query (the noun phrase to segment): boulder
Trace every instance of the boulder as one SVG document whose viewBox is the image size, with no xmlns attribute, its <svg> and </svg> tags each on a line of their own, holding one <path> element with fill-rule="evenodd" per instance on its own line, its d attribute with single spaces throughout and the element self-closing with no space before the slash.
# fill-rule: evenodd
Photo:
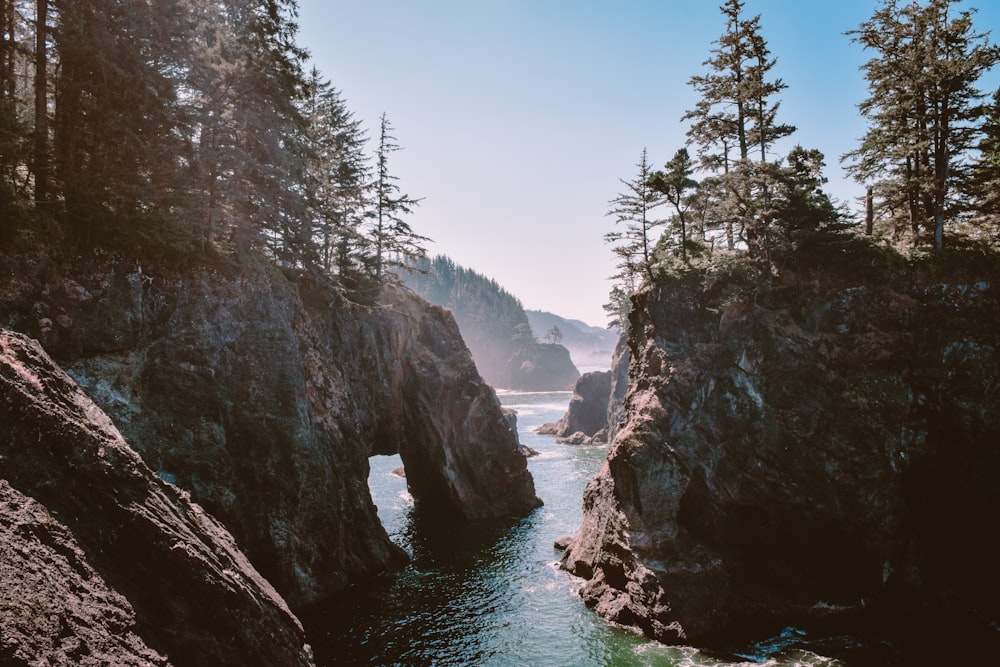
<svg viewBox="0 0 1000 667">
<path fill-rule="evenodd" d="M 591 442 L 596 434 L 607 429 L 613 377 L 612 371 L 595 371 L 584 374 L 577 382 L 566 413 L 558 422 L 542 425 L 536 432 L 555 435 L 561 441 L 571 444 L 580 444 L 584 442 Z"/>
<path fill-rule="evenodd" d="M 227 530 L 179 489 L 156 476 L 130 447 L 112 422 L 44 352 L 38 343 L 20 334 L 0 329 L 0 487 L 0 589 L 4 592 L 0 617 L 0 659 L 4 664 L 265 665 L 312 665 L 302 626 L 279 595 L 246 559 Z"/>
</svg>

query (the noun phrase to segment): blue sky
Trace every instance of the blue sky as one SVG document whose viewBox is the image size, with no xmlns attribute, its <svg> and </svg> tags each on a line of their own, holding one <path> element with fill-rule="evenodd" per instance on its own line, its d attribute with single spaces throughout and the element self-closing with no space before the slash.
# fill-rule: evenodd
<svg viewBox="0 0 1000 667">
<path fill-rule="evenodd" d="M 386 113 L 404 150 L 392 155 L 390 164 L 404 193 L 425 198 L 409 221 L 415 230 L 433 240 L 428 249 L 493 278 L 530 307 L 602 326 L 614 260 L 602 236 L 615 227 L 607 203 L 623 188 L 619 180 L 632 178 L 643 147 L 658 168 L 684 145 L 687 126 L 679 119 L 698 99 L 687 81 L 699 72 L 725 26 L 717 0 L 300 0 L 300 43 L 311 52 L 313 63 L 334 83 L 373 138 L 380 114 Z M 773 71 L 789 86 L 781 95 L 780 120 L 799 127 L 790 142 L 824 151 L 830 192 L 841 201 L 851 201 L 861 190 L 844 176 L 838 157 L 853 148 L 866 127 L 855 108 L 868 92 L 859 67 L 870 56 L 843 34 L 868 18 L 881 3 L 876 0 L 746 0 L 747 14 L 761 14 L 762 32 L 778 62 Z M 959 5 L 979 8 L 975 22 L 982 32 L 1000 27 L 1000 1 L 980 0 Z M 984 85 L 990 93 L 1000 81 L 993 74 Z"/>
</svg>

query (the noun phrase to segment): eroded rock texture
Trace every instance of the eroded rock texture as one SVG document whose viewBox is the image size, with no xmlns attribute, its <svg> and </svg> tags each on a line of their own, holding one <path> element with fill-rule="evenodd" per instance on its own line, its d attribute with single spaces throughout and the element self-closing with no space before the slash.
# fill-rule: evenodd
<svg viewBox="0 0 1000 667">
<path fill-rule="evenodd" d="M 946 634 L 949 617 L 964 627 L 991 627 L 1000 616 L 1000 571 L 994 566 L 993 528 L 1000 516 L 1000 373 L 997 282 L 931 283 L 907 276 L 911 288 L 825 284 L 819 279 L 789 279 L 733 296 L 678 283 L 639 293 L 631 318 L 629 386 L 624 415 L 606 465 L 586 489 L 584 521 L 562 564 L 587 581 L 581 592 L 586 602 L 606 617 L 664 641 L 726 646 L 791 625 L 858 617 Z"/>
<path fill-rule="evenodd" d="M 592 371 L 581 376 L 575 386 L 566 414 L 557 422 L 539 427 L 538 433 L 555 435 L 559 441 L 574 444 L 582 444 L 594 442 L 606 442 L 608 427 L 608 415 L 612 392 L 613 371 Z"/>
<path fill-rule="evenodd" d="M 147 468 L 104 413 L 48 357 L 37 343 L 17 333 L 0 330 L 0 533 L 0 660 L 3 664 L 242 665 L 311 665 L 302 627 L 272 586 L 253 568 L 224 527 L 188 499 L 187 494 L 161 480 Z"/>
<path fill-rule="evenodd" d="M 507 364 L 507 372 L 509 380 L 505 385 L 511 389 L 529 391 L 554 391 L 571 389 L 580 377 L 580 373 L 573 363 L 568 350 L 563 345 L 547 343 L 531 343 L 522 346 L 510 359 Z"/>
<path fill-rule="evenodd" d="M 17 258 L 0 304 L 9 323 L 38 337 L 114 420 L 155 472 L 183 489 L 228 527 L 248 556 L 294 608 L 325 599 L 358 579 L 399 565 L 405 556 L 385 535 L 366 487 L 370 454 L 400 452 L 413 496 L 431 511 L 467 519 L 527 513 L 539 503 L 514 431 L 505 419 L 495 393 L 481 381 L 450 313 L 393 287 L 375 304 L 354 304 L 335 289 L 300 274 L 287 277 L 267 268 L 196 267 L 181 273 L 162 273 L 115 256 L 86 257 L 66 265 L 28 256 Z"/>
</svg>

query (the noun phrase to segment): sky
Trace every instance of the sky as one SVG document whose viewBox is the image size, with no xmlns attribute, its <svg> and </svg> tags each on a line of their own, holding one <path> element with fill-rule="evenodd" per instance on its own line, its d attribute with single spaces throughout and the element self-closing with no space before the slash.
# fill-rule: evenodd
<svg viewBox="0 0 1000 667">
<path fill-rule="evenodd" d="M 716 0 L 299 0 L 299 43 L 310 52 L 312 63 L 340 90 L 348 106 L 367 129 L 372 149 L 381 113 L 386 113 L 402 150 L 391 155 L 389 165 L 403 193 L 423 199 L 408 221 L 416 232 L 432 239 L 427 249 L 496 280 L 526 306 L 603 327 L 615 260 L 603 236 L 616 227 L 607 205 L 635 175 L 642 150 L 657 169 L 685 145 L 687 124 L 680 119 L 699 99 L 688 81 L 706 70 L 703 64 L 726 25 Z M 746 15 L 761 15 L 761 31 L 778 63 L 771 72 L 788 86 L 780 95 L 779 121 L 799 128 L 789 142 L 824 152 L 829 194 L 850 206 L 863 192 L 843 172 L 839 157 L 854 148 L 867 128 L 856 107 L 868 94 L 860 66 L 872 56 L 844 34 L 869 18 L 881 2 L 874 0 L 746 0 Z M 974 23 L 981 32 L 1000 28 L 1000 1 L 960 2 L 959 8 L 979 7 Z M 983 85 L 989 93 L 1000 83 L 993 72 Z"/>
</svg>

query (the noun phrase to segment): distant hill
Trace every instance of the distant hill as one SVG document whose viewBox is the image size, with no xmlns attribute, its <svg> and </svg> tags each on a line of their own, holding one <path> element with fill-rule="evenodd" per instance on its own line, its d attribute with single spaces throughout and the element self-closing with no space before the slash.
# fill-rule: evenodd
<svg viewBox="0 0 1000 667">
<path fill-rule="evenodd" d="M 416 259 L 411 264 L 412 272 L 404 272 L 401 276 L 406 286 L 429 301 L 452 310 L 464 340 L 470 351 L 483 378 L 494 387 L 545 390 L 570 389 L 579 373 L 561 345 L 536 344 L 537 332 L 533 332 L 521 302 L 492 279 L 457 264 L 445 255 L 433 257 Z"/>
<path fill-rule="evenodd" d="M 591 367 L 610 368 L 612 356 L 619 337 L 619 330 L 615 328 L 611 329 L 593 326 L 579 320 L 567 319 L 549 312 L 536 310 L 525 310 L 526 314 L 531 327 L 537 337 L 544 341 L 553 327 L 557 327 L 562 335 L 561 343 L 569 350 L 573 362 L 578 368 Z"/>
</svg>

